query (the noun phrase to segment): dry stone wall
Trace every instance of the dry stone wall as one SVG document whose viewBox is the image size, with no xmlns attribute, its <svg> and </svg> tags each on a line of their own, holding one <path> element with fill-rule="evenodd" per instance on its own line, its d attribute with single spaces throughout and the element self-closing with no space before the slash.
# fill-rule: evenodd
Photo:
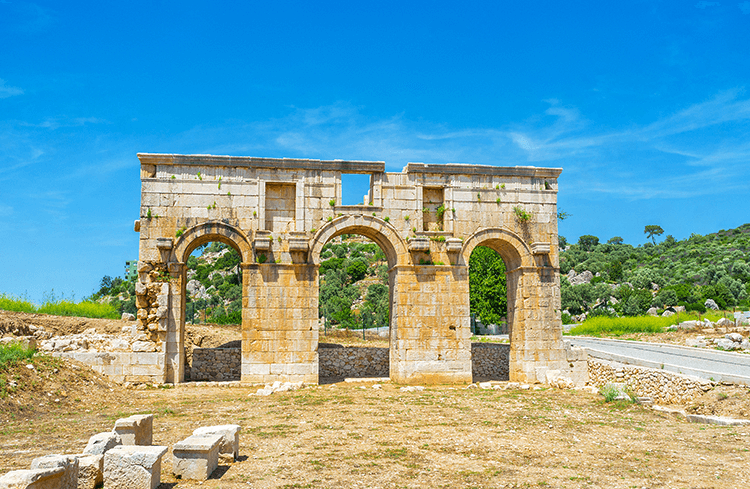
<svg viewBox="0 0 750 489">
<path fill-rule="evenodd" d="M 328 344 L 319 344 L 319 377 L 355 378 L 360 377 L 389 377 L 389 357 L 388 348 L 376 347 L 344 347 L 340 345 Z"/>
<path fill-rule="evenodd" d="M 241 376 L 241 348 L 193 348 L 192 364 L 190 370 L 190 380 L 195 381 L 221 381 L 240 380 Z"/>
<path fill-rule="evenodd" d="M 589 359 L 588 368 L 591 385 L 601 387 L 609 383 L 617 383 L 624 384 L 630 388 L 635 395 L 642 397 L 650 397 L 655 403 L 672 404 L 680 404 L 690 402 L 705 392 L 710 390 L 717 384 L 709 380 L 667 372 L 652 368 L 618 364 L 600 360 Z"/>
<path fill-rule="evenodd" d="M 510 344 L 471 343 L 472 373 L 475 380 L 509 380 L 509 364 Z"/>
</svg>

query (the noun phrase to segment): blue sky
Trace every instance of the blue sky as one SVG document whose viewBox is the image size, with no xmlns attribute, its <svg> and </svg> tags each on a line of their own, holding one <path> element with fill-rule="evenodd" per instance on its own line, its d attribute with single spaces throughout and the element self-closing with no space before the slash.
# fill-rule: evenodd
<svg viewBox="0 0 750 489">
<path fill-rule="evenodd" d="M 408 161 L 561 167 L 559 207 L 573 216 L 561 224 L 559 232 L 573 242 L 584 233 L 607 239 L 618 234 L 631 244 L 645 243 L 644 225 L 658 224 L 678 239 L 738 226 L 750 220 L 750 1 L 704 1 L 558 2 L 548 1 L 438 2 L 287 2 L 30 2 L 0 0 L 0 230 L 0 291 L 39 301 L 47 290 L 81 298 L 95 291 L 102 275 L 121 276 L 125 260 L 137 258 L 137 234 L 131 229 L 139 211 L 140 188 L 137 152 L 197 153 L 385 161 L 389 171 L 399 171 Z"/>
</svg>

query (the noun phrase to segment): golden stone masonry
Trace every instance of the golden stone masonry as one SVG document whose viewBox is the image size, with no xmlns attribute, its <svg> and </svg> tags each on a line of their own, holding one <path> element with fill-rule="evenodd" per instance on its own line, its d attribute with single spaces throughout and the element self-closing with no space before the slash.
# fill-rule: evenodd
<svg viewBox="0 0 750 489">
<path fill-rule="evenodd" d="M 142 188 L 140 218 L 134 225 L 140 235 L 137 294 L 139 346 L 121 372 L 121 380 L 137 382 L 183 382 L 184 368 L 186 261 L 196 247 L 211 241 L 224 242 L 240 252 L 243 288 L 241 381 L 245 382 L 294 381 L 318 383 L 318 271 L 322 246 L 340 234 L 358 234 L 375 241 L 384 251 L 388 259 L 390 298 L 390 379 L 400 383 L 471 383 L 472 377 L 470 334 L 468 260 L 473 249 L 482 244 L 500 253 L 507 267 L 508 321 L 511 340 L 509 371 L 512 381 L 545 382 L 548 370 L 568 371 L 561 329 L 557 221 L 557 179 L 562 169 L 410 163 L 399 173 L 386 173 L 384 162 L 262 158 L 201 155 L 140 154 Z M 369 174 L 371 186 L 361 205 L 342 205 L 342 174 Z"/>
</svg>

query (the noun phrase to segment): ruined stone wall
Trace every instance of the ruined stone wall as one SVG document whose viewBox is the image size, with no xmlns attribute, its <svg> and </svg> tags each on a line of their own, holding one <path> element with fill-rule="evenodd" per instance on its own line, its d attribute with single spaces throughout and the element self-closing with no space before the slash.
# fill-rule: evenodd
<svg viewBox="0 0 750 489">
<path fill-rule="evenodd" d="M 588 359 L 588 371 L 591 385 L 601 387 L 609 383 L 622 383 L 630 387 L 636 396 L 649 397 L 656 403 L 671 404 L 678 404 L 690 402 L 705 392 L 712 389 L 717 383 L 708 380 L 672 373 L 657 369 L 627 365 L 615 364 L 600 360 Z"/>
<path fill-rule="evenodd" d="M 318 349 L 319 361 L 319 377 L 340 378 L 377 377 L 389 377 L 389 359 L 388 348 L 376 347 L 345 347 L 333 344 L 320 344 Z"/>
<path fill-rule="evenodd" d="M 343 233 L 359 234 L 374 240 L 385 252 L 390 270 L 392 314 L 389 367 L 391 379 L 404 383 L 470 382 L 472 378 L 468 304 L 468 260 L 473 248 L 482 244 L 500 253 L 509 272 L 509 324 L 513 338 L 509 361 L 511 380 L 544 381 L 546 370 L 567 368 L 560 333 L 556 204 L 559 169 L 410 163 L 399 173 L 387 173 L 383 162 L 301 160 L 214 156 L 140 154 L 142 190 L 140 216 L 134 227 L 140 233 L 138 298 L 139 342 L 145 353 L 161 352 L 162 360 L 151 374 L 154 380 L 183 381 L 184 356 L 185 262 L 193 249 L 210 241 L 221 241 L 238 249 L 243 261 L 243 321 L 242 380 L 247 382 L 288 381 L 317 382 L 317 269 L 323 244 Z M 342 175 L 348 173 L 370 174 L 371 187 L 360 205 L 342 205 Z"/>
<path fill-rule="evenodd" d="M 472 373 L 474 381 L 491 380 L 497 380 L 504 381 L 509 380 L 509 362 L 510 344 L 471 343 L 472 367 Z"/>
<path fill-rule="evenodd" d="M 190 381 L 229 381 L 240 380 L 241 376 L 241 348 L 193 348 L 192 364 L 190 371 Z"/>
</svg>

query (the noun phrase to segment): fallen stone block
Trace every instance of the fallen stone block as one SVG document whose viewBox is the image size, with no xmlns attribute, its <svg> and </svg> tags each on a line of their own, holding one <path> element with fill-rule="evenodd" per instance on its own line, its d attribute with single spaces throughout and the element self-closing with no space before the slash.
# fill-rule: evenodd
<svg viewBox="0 0 750 489">
<path fill-rule="evenodd" d="M 750 420 L 737 419 L 725 417 L 706 415 L 700 415 L 690 414 L 686 416 L 688 422 L 718 425 L 725 426 L 743 426 L 750 425 Z"/>
<path fill-rule="evenodd" d="M 77 488 L 79 463 L 77 458 L 73 455 L 59 455 L 55 454 L 36 458 L 31 462 L 31 469 L 53 469 L 62 468 L 64 471 L 61 481 L 60 489 L 72 489 Z"/>
<path fill-rule="evenodd" d="M 78 460 L 78 474 L 77 489 L 93 489 L 99 486 L 103 483 L 103 463 L 104 455 L 102 454 L 90 455 L 82 454 L 76 456 Z"/>
<path fill-rule="evenodd" d="M 222 436 L 222 440 L 219 452 L 220 457 L 227 458 L 231 458 L 231 460 L 236 460 L 239 452 L 239 434 L 241 429 L 241 425 L 228 425 L 221 425 L 197 428 L 192 434 L 198 436 L 218 434 Z"/>
<path fill-rule="evenodd" d="M 63 479 L 65 475 L 65 469 L 62 467 L 54 468 L 11 471 L 0 477 L 0 489 L 59 489 L 63 487 Z"/>
<path fill-rule="evenodd" d="M 222 443 L 223 435 L 219 434 L 208 434 L 204 435 L 193 435 L 179 442 L 173 446 L 173 472 L 176 477 L 185 479 L 206 480 L 217 467 L 218 463 L 219 451 Z"/>
<path fill-rule="evenodd" d="M 127 418 L 122 418 L 117 420 L 113 431 L 117 433 L 120 437 L 123 445 L 137 445 L 146 446 L 151 445 L 152 441 L 153 414 L 147 414 L 145 415 L 133 415 Z"/>
<path fill-rule="evenodd" d="M 89 440 L 87 446 L 83 449 L 83 454 L 88 455 L 103 455 L 107 450 L 123 444 L 121 438 L 116 432 L 103 432 L 92 436 Z"/>
<path fill-rule="evenodd" d="M 150 446 L 123 445 L 110 449 L 104 456 L 104 468 L 103 477 L 105 489 L 155 489 L 160 484 L 161 464 L 162 458 L 167 451 L 167 446 Z"/>
</svg>

